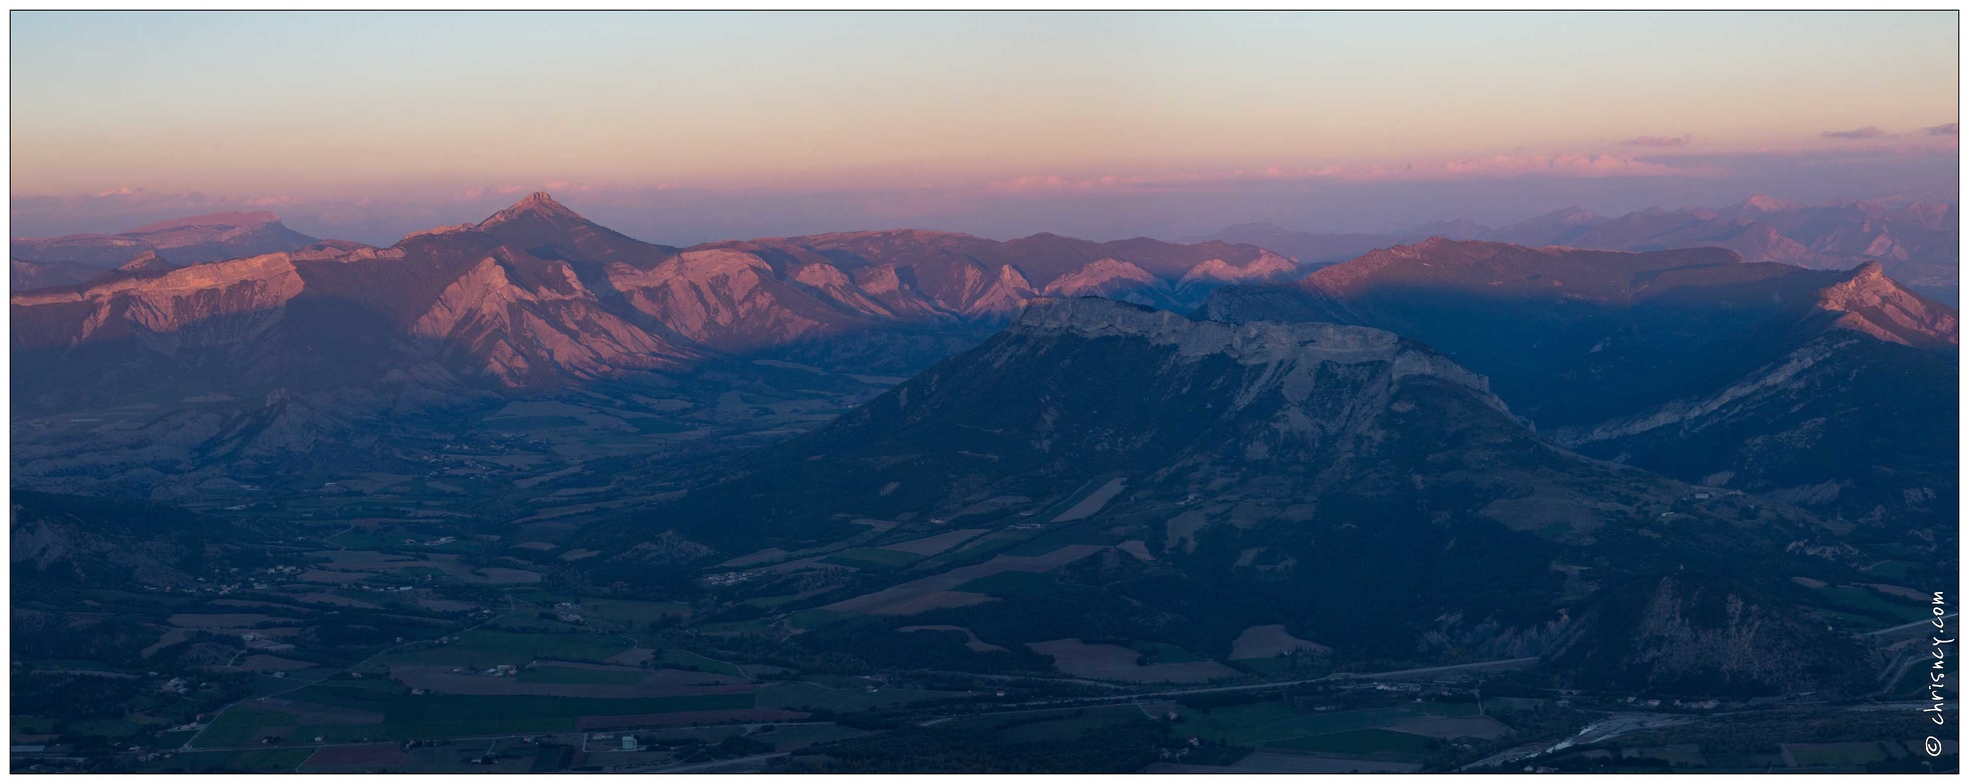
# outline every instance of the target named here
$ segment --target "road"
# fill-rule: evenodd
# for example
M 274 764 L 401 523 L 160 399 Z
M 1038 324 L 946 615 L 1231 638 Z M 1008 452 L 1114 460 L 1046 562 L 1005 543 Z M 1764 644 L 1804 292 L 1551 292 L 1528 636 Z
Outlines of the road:
M 1695 721 L 1697 716 L 1663 714 L 1612 714 L 1606 718 L 1588 725 L 1573 736 L 1554 743 L 1547 741 L 1515 747 L 1463 766 L 1457 770 L 1462 771 L 1501 765 L 1559 751 L 1572 746 L 1599 742 L 1639 730 L 1661 728 Z
M 1100 697 L 1083 697 L 1010 704 L 1006 707 L 1024 707 L 1078 703 L 1093 701 L 1129 701 L 1186 696 L 1200 694 L 1269 690 L 1308 684 L 1348 680 L 1382 680 L 1453 672 L 1508 668 L 1529 665 L 1538 661 L 1538 657 L 1520 658 L 1373 673 L 1336 673 L 1318 678 L 1242 685 L 1171 690 Z
M 1925 626 L 1933 628 L 1933 619 L 1928 619 L 1869 632 L 1862 633 L 1861 636 L 1878 636 Z M 1957 617 L 1958 613 L 1951 612 L 1940 617 L 1944 620 Z
M 1738 715 L 1742 712 L 1703 714 L 1613 714 L 1584 728 L 1573 736 L 1555 743 L 1549 740 L 1515 747 L 1461 767 L 1460 771 L 1496 766 L 1529 759 L 1575 746 L 1599 742 L 1640 730 L 1655 729 L 1698 721 L 1706 721 Z M 1898 703 L 1880 703 L 1844 706 L 1840 710 L 1862 712 L 1890 710 L 1916 711 L 1933 703 Z M 1954 704 L 1946 704 L 1947 709 L 1954 710 Z

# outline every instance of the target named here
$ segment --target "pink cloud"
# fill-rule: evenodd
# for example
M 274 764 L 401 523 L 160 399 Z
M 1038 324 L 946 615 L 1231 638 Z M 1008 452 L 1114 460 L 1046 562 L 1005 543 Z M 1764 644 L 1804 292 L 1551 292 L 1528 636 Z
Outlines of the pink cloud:
M 1864 139 L 1884 137 L 1890 137 L 1894 135 L 1872 125 L 1862 127 L 1848 131 L 1824 131 L 1821 136 L 1827 138 L 1858 139 Z
M 1924 132 L 1929 136 L 1955 136 L 1959 135 L 1958 123 L 1948 123 L 1946 124 L 1923 128 Z
M 1263 180 L 1360 183 L 1393 182 L 1434 182 L 1529 178 L 1581 178 L 1652 177 L 1706 174 L 1703 170 L 1672 166 L 1622 155 L 1569 153 L 1553 155 L 1513 155 L 1396 165 L 1331 166 L 1294 169 L 1274 165 L 1254 173 L 1240 169 L 1218 174 L 1176 174 L 1149 176 L 1110 175 L 1075 177 L 1053 174 L 1029 175 L 986 183 L 985 190 L 1003 193 L 1042 192 L 1082 192 L 1132 190 L 1168 190 L 1182 188 L 1202 188 Z
M 1081 191 L 1114 190 L 1163 185 L 1200 179 L 1194 176 L 1168 175 L 1154 177 L 1110 175 L 1074 178 L 1057 175 L 1028 175 L 1006 180 L 996 180 L 985 183 L 984 189 L 988 191 L 1010 193 L 1037 191 Z
M 1534 178 L 1579 178 L 1652 177 L 1697 174 L 1702 172 L 1620 155 L 1567 153 L 1554 155 L 1503 155 L 1450 161 L 1388 166 L 1377 165 L 1312 169 L 1306 172 L 1307 178 L 1345 182 L 1418 182 Z

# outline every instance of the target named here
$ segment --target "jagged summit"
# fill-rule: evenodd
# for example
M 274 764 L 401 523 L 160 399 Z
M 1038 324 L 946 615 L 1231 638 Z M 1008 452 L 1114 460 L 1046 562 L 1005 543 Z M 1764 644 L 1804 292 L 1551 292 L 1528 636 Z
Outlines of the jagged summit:
M 1888 342 L 1909 345 L 1953 346 L 1958 343 L 1958 314 L 1954 309 L 1928 299 L 1889 278 L 1879 262 L 1869 260 L 1850 271 L 1838 282 L 1818 292 L 1816 304 L 1820 309 L 1847 313 L 1834 324 L 1843 328 L 1859 331 Z
M 490 228 L 528 215 L 554 219 L 559 219 L 586 222 L 585 218 L 554 199 L 547 191 L 538 191 L 527 196 L 506 209 L 495 214 L 479 224 L 479 228 Z

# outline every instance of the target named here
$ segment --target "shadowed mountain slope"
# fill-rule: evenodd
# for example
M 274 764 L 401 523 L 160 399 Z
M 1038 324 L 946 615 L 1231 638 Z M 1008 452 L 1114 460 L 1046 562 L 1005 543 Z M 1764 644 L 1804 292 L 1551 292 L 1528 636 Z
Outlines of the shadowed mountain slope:
M 1104 589 L 1081 600 L 1044 606 L 1015 598 L 941 610 L 880 609 L 876 613 L 992 631 L 993 639 L 1027 642 L 1094 633 L 1167 637 L 1199 651 L 1217 651 L 1247 626 L 1279 623 L 1352 657 L 1553 656 L 1573 677 L 1767 691 L 1795 679 L 1837 687 L 1859 652 L 1813 624 L 1793 574 L 1843 571 L 1847 564 L 1786 553 L 1789 542 L 1826 540 L 1833 532 L 1799 510 L 1735 495 L 1694 500 L 1693 488 L 1639 470 L 1580 457 L 1541 441 L 1490 394 L 1486 380 L 1420 343 L 1378 329 L 1315 323 L 1214 323 L 1101 299 L 1036 300 L 1005 330 L 970 352 L 951 358 L 812 434 L 734 460 L 723 479 L 692 490 L 683 499 L 593 531 L 593 547 L 619 556 L 595 561 L 589 576 L 600 583 L 681 559 L 712 561 L 767 546 L 786 553 L 855 535 L 873 521 L 902 521 L 888 538 L 919 537 L 947 528 L 1042 532 L 1014 553 L 1033 556 L 1135 540 L 1136 557 L 1084 556 L 1061 579 Z M 1697 637 L 1617 638 L 1636 623 L 1637 606 L 1669 628 L 1694 629 Z M 827 606 L 848 613 L 884 602 L 879 592 Z M 1031 499 L 1039 515 L 1010 514 L 990 499 Z
M 1218 290 L 1200 311 L 1212 318 L 1313 320 L 1378 327 L 1426 342 L 1492 379 L 1498 394 L 1561 444 L 1691 481 L 1742 489 L 1812 506 L 1834 516 L 1914 530 L 1940 526 L 1955 504 L 1953 409 L 1957 336 L 1957 313 L 1887 278 L 1877 263 L 1842 272 L 1811 270 L 1774 263 L 1743 263 L 1733 251 L 1713 249 L 1628 253 L 1435 240 L 1377 252 L 1319 271 L 1295 285 L 1236 287 Z

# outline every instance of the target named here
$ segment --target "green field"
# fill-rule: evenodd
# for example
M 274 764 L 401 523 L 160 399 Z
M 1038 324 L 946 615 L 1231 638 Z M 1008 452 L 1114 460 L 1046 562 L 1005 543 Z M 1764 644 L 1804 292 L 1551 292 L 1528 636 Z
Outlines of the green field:
M 1251 672 L 1266 676 L 1291 674 L 1295 673 L 1314 674 L 1319 673 L 1303 673 L 1307 670 L 1318 669 L 1322 664 L 1314 657 L 1272 656 L 1269 657 L 1235 660 L 1229 663 L 1235 667 L 1245 669 Z
M 1156 663 L 1178 663 L 1203 661 L 1203 658 L 1173 644 L 1155 642 L 1135 643 L 1134 648 L 1147 654 Z
M 1144 721 L 1148 716 L 1133 704 L 1090 708 L 1029 713 L 991 714 L 950 722 L 951 728 L 974 732 L 990 732 L 995 741 L 1007 743 L 1020 743 L 1074 739 L 1089 730 L 1110 725 Z
M 925 567 L 929 568 L 983 561 L 985 557 L 1010 548 L 1035 537 L 1038 531 L 1005 531 L 1001 530 L 975 539 L 954 550 L 935 557 L 926 562 Z
M 161 732 L 157 737 L 157 744 L 159 748 L 177 748 L 190 741 L 198 733 L 195 731 Z
M 236 772 L 291 772 L 315 752 L 314 748 L 295 748 L 291 749 L 261 749 L 242 751 L 198 752 L 181 753 L 168 760 L 160 760 L 153 769 L 160 772 L 224 770 Z
M 293 738 L 310 739 L 321 736 L 326 742 L 350 742 L 370 740 L 395 741 L 453 737 L 523 733 L 569 732 L 575 729 L 576 716 L 519 716 L 505 717 L 474 717 L 432 722 L 385 722 L 381 724 L 357 725 L 303 725 L 293 733 Z
M 647 672 L 635 671 L 595 670 L 548 666 L 535 666 L 521 670 L 518 676 L 519 682 L 566 684 L 608 684 L 627 685 L 637 683 L 649 676 Z
M 629 624 L 639 627 L 666 617 L 689 617 L 693 612 L 688 605 L 672 602 L 658 602 L 609 599 L 592 600 L 581 601 L 581 612 L 588 617 Z
M 352 694 L 343 696 L 367 709 L 382 707 L 387 723 L 422 723 L 447 721 L 459 716 L 491 718 L 546 717 L 574 717 L 590 715 L 620 715 L 751 708 L 754 702 L 752 694 L 725 694 L 623 699 L 541 696 L 423 695 L 391 695 L 381 700 Z
M 1839 743 L 1788 744 L 1786 747 L 1800 766 L 1859 766 L 1885 759 L 1889 756 L 1878 742 L 1849 742 Z
M 1874 617 L 1909 622 L 1931 617 L 1924 607 L 1903 599 L 1892 598 L 1867 588 L 1842 585 L 1828 585 L 1814 590 L 1818 594 L 1827 599 L 1833 606 Z
M 831 723 L 802 723 L 774 726 L 758 735 L 757 739 L 774 745 L 778 751 L 786 751 L 817 743 L 867 735 L 868 731 L 855 729 Z M 748 726 L 741 724 L 726 724 L 682 727 L 655 728 L 636 732 L 637 736 L 658 740 L 675 740 L 695 738 L 715 743 L 726 738 L 748 734 Z
M 218 716 L 209 727 L 196 737 L 196 746 L 219 747 L 247 745 L 255 742 L 261 729 L 269 727 L 296 726 L 299 720 L 292 714 L 261 708 L 250 702 L 235 705 Z
M 864 687 L 844 688 L 833 688 L 810 682 L 772 683 L 757 692 L 757 707 L 797 710 L 805 708 L 827 709 L 839 712 L 850 712 L 883 709 L 903 706 L 915 701 L 959 696 L 959 692 L 912 689 L 882 689 L 869 693 Z
M 549 416 L 521 416 L 488 418 L 483 423 L 486 428 L 504 432 L 518 432 L 532 430 L 581 426 L 585 424 L 582 420 L 568 416 L 547 415 Z
M 694 668 L 702 671 L 737 677 L 745 677 L 736 666 L 681 649 L 664 649 L 654 660 L 656 664 L 683 665 L 678 668 Z
M 537 610 L 528 609 L 509 613 L 500 617 L 496 621 L 503 631 L 511 631 L 516 630 L 529 633 L 554 634 L 584 630 L 580 626 L 555 620 L 540 618 Z
M 394 652 L 378 658 L 380 662 L 464 665 L 523 664 L 534 659 L 554 659 L 598 662 L 632 647 L 629 640 L 613 634 L 574 633 L 564 634 L 533 634 L 477 629 L 461 633 L 459 641 L 446 645 Z
M 972 580 L 956 587 L 956 591 L 979 593 L 1006 598 L 1026 597 L 1035 598 L 1049 598 L 1072 592 L 1098 591 L 1088 586 L 1062 584 L 1057 573 L 1043 572 L 1006 571 Z
M 295 727 L 287 736 L 290 741 L 321 737 L 328 742 L 341 742 L 365 739 L 400 740 L 514 733 L 572 731 L 578 717 L 741 709 L 755 707 L 752 694 L 730 694 L 620 699 L 532 696 L 413 695 L 362 688 L 316 685 L 288 695 L 302 711 L 307 704 L 382 713 L 382 723 L 319 725 L 300 724 L 296 714 L 242 702 L 224 713 L 197 740 L 197 747 L 251 745 L 265 727 Z
M 142 725 L 124 718 L 80 722 L 69 725 L 68 732 L 83 735 L 118 738 L 126 738 L 137 734 L 143 729 Z
M 896 569 L 921 560 L 923 556 L 898 551 L 879 548 L 858 548 L 838 552 L 823 559 L 823 563 L 846 566 L 879 571 Z
M 760 740 L 774 744 L 777 750 L 784 751 L 818 743 L 856 737 L 869 734 L 865 731 L 829 723 L 780 726 L 770 733 L 758 736 Z M 743 732 L 742 728 L 734 727 L 731 732 Z
M 771 618 L 759 618 L 750 620 L 709 623 L 696 627 L 699 633 L 709 635 L 744 635 L 765 637 L 771 634 Z
M 1187 708 L 1180 711 L 1185 719 L 1187 732 L 1203 739 L 1250 747 L 1279 744 L 1309 737 L 1379 728 L 1430 716 L 1466 716 L 1476 714 L 1475 704 L 1453 703 L 1425 703 L 1393 707 L 1324 712 L 1299 710 L 1284 702 L 1271 701 L 1217 708 L 1208 713 Z
M 1901 580 L 1913 578 L 1925 572 L 1924 567 L 1918 563 L 1907 561 L 1890 560 L 1877 564 L 1866 569 L 1866 573 L 1890 580 Z
M 1379 729 L 1363 729 L 1286 740 L 1267 744 L 1271 748 L 1355 755 L 1387 755 L 1422 756 L 1432 752 L 1432 740 L 1425 737 Z
M 818 629 L 855 618 L 864 617 L 858 614 L 828 610 L 821 608 L 811 608 L 794 612 L 789 618 L 793 625 L 801 629 L 810 630 Z

